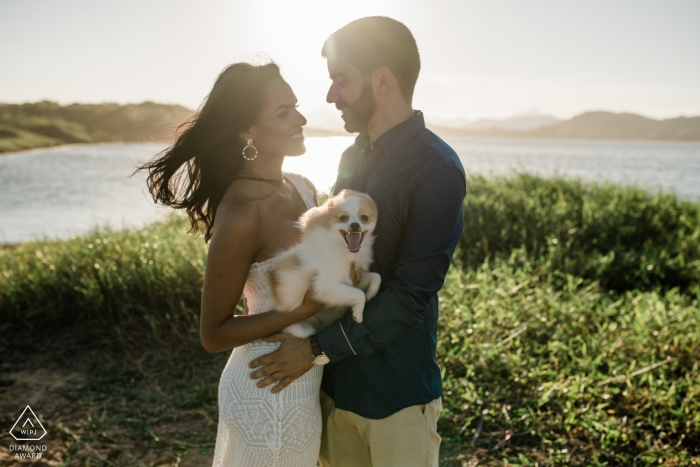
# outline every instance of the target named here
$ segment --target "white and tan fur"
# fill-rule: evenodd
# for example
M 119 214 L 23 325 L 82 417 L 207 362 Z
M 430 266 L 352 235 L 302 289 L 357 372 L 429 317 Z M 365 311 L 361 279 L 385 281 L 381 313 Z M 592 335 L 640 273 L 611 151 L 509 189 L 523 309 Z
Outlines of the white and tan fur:
M 277 255 L 273 261 L 271 279 L 276 310 L 289 312 L 300 306 L 307 291 L 312 288 L 314 298 L 328 306 L 309 318 L 285 328 L 284 332 L 304 338 L 340 319 L 348 307 L 352 308 L 353 318 L 358 322 L 362 322 L 365 302 L 375 296 L 379 289 L 381 281 L 379 274 L 368 271 L 372 260 L 373 233 L 377 220 L 377 206 L 367 194 L 344 189 L 321 206 L 310 209 L 300 218 L 301 240 L 299 244 Z M 355 287 L 350 277 L 350 270 L 352 265 L 361 271 L 361 282 Z

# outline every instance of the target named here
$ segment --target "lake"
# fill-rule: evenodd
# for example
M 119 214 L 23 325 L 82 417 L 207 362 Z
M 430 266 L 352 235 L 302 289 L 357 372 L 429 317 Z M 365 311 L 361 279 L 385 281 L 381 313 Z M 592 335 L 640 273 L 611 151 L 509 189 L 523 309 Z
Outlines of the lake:
M 116 143 L 112 144 L 72 145 L 0 155 L 0 243 L 16 243 L 32 239 L 63 238 L 83 233 L 96 226 L 137 227 L 165 216 L 168 209 L 154 206 L 145 186 L 145 174 L 130 176 L 134 169 L 132 164 L 146 161 L 165 147 L 158 143 Z M 490 176 L 509 176 L 517 172 L 527 172 L 547 177 L 562 176 L 586 181 L 633 185 L 650 190 L 672 192 L 685 199 L 700 200 L 700 142 L 501 139 L 481 138 L 449 138 L 448 142 L 459 155 L 468 173 Z M 286 159 L 284 170 L 305 174 L 320 190 L 327 191 L 333 183 L 340 154 L 353 141 L 353 137 L 330 137 L 326 138 L 306 138 L 307 152 L 304 156 Z

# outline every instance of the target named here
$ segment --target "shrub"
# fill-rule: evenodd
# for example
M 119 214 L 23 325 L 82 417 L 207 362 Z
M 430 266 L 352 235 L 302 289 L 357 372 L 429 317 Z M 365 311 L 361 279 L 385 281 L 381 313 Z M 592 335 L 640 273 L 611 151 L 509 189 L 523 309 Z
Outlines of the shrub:
M 673 194 L 652 194 L 637 188 L 606 185 L 590 185 L 563 179 L 544 179 L 528 175 L 519 175 L 513 178 L 493 181 L 474 176 L 469 180 L 467 197 L 464 204 L 465 228 L 460 243 L 462 264 L 471 269 L 478 268 L 486 259 L 509 258 L 514 250 L 523 249 L 527 256 L 539 264 L 543 273 L 565 273 L 591 281 L 597 280 L 602 287 L 620 292 L 633 289 L 650 290 L 661 287 L 667 290 L 677 287 L 683 289 L 700 282 L 700 204 L 678 200 Z

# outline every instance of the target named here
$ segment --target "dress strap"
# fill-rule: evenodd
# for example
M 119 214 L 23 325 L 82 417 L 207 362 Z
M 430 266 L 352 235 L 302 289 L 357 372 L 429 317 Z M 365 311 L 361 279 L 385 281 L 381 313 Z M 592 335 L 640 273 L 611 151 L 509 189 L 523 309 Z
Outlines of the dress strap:
M 300 195 L 302 199 L 306 205 L 307 209 L 311 209 L 311 208 L 316 206 L 316 195 L 313 191 L 307 184 L 304 179 L 304 177 L 298 174 L 284 172 L 285 178 L 291 182 L 294 186 Z

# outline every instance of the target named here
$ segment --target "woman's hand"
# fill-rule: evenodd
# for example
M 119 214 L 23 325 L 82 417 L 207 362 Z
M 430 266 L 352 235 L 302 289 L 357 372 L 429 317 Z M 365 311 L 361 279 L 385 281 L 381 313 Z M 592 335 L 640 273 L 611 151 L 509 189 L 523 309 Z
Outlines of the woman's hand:
M 307 290 L 302 303 L 297 309 L 291 312 L 298 318 L 298 321 L 311 317 L 319 310 L 324 307 L 324 304 L 315 299 L 313 293 L 313 287 L 312 289 Z M 362 272 L 359 268 L 355 267 L 355 263 L 350 264 L 350 279 L 355 287 L 362 281 Z
M 324 307 L 324 304 L 316 300 L 313 296 L 313 288 L 311 288 L 305 294 L 302 305 L 291 312 L 296 317 L 298 317 L 298 321 L 309 318 Z M 361 282 L 361 270 L 355 267 L 353 262 L 350 267 L 350 272 L 349 276 L 353 284 L 356 286 Z
M 324 304 L 316 300 L 313 296 L 313 287 L 306 292 L 302 304 L 297 308 L 291 312 L 295 317 L 295 321 L 300 321 L 308 318 L 312 316 L 324 307 Z

